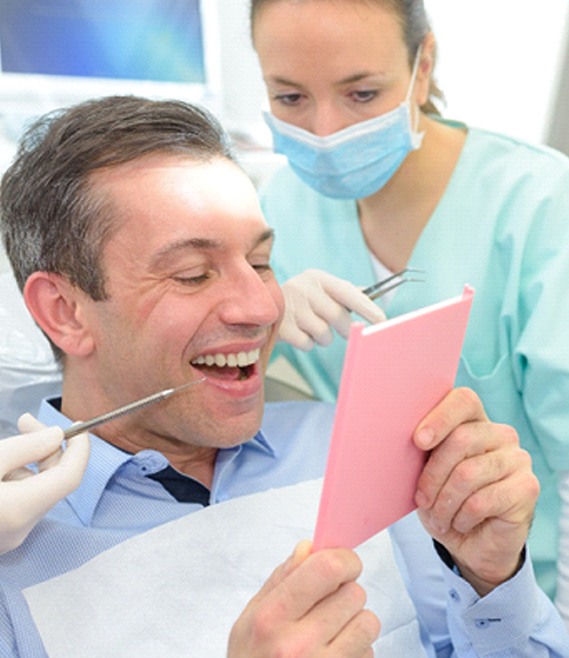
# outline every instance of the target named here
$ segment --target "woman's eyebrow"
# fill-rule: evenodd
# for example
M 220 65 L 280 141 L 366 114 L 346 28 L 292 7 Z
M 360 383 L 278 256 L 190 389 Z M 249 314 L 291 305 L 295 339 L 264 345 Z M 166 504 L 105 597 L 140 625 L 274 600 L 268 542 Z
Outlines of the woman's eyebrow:
M 387 79 L 387 75 L 380 71 L 363 71 L 348 75 L 334 83 L 335 86 L 340 86 L 357 82 L 370 78 L 374 78 L 380 81 Z M 303 88 L 302 84 L 280 76 L 268 76 L 266 81 L 274 84 L 299 88 Z
M 336 84 L 338 86 L 357 82 L 371 78 L 374 78 L 382 80 L 388 76 L 381 72 L 363 71 L 356 73 L 352 74 L 338 81 Z
M 288 79 L 281 76 L 275 76 L 271 75 L 266 78 L 267 83 L 270 83 L 284 86 L 293 87 L 302 87 L 303 85 L 297 82 Z

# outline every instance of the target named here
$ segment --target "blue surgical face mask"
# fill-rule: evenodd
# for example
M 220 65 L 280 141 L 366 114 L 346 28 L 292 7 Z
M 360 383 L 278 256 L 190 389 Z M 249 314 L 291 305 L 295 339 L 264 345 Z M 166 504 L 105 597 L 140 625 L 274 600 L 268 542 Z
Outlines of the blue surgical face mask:
M 318 192 L 329 197 L 341 199 L 360 199 L 375 193 L 385 185 L 402 163 L 409 152 L 420 147 L 423 136 L 412 125 L 410 104 L 410 98 L 416 76 L 420 55 L 421 48 L 417 53 L 407 96 L 400 106 L 387 113 L 371 119 L 357 123 L 330 135 L 322 137 L 283 121 L 268 113 L 264 113 L 264 117 L 272 132 L 275 152 L 286 155 L 291 167 L 304 182 Z

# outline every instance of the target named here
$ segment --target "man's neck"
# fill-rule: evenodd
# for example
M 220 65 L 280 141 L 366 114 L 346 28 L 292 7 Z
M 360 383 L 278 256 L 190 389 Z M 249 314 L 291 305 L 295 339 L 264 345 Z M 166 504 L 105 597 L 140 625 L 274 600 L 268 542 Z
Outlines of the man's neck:
M 137 421 L 136 414 L 148 414 L 150 410 L 142 410 L 135 413 L 101 425 L 93 430 L 94 434 L 122 451 L 132 454 L 149 449 L 158 451 L 166 457 L 173 468 L 197 480 L 207 487 L 211 487 L 218 448 L 196 446 L 170 436 L 166 436 L 146 428 Z M 69 380 L 64 379 L 61 412 L 73 421 L 86 420 L 111 410 L 110 405 L 101 408 L 92 404 L 93 398 L 84 395 L 85 386 L 79 387 L 69 386 Z M 79 396 L 75 393 L 79 390 L 83 392 Z

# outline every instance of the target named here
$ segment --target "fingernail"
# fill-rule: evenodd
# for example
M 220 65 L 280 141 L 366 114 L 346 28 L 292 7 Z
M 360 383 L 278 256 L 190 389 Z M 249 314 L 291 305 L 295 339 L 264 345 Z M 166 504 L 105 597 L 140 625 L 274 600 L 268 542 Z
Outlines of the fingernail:
M 427 449 L 431 448 L 435 440 L 435 436 L 433 430 L 429 427 L 422 427 L 416 434 L 416 443 L 419 447 L 423 449 Z
M 307 539 L 300 541 L 296 546 L 292 554 L 287 561 L 287 568 L 293 569 L 304 561 L 310 554 L 312 550 L 312 541 Z

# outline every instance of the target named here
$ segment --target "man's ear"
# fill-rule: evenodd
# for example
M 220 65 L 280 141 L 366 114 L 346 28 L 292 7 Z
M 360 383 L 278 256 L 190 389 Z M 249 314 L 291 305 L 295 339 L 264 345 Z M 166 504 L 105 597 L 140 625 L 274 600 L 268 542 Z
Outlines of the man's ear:
M 94 342 L 88 325 L 85 320 L 81 302 L 86 299 L 86 294 L 71 284 L 64 276 L 53 273 L 39 271 L 33 273 L 27 280 L 23 292 L 26 305 L 37 323 L 49 338 L 66 354 L 78 356 L 86 356 L 94 349 Z

